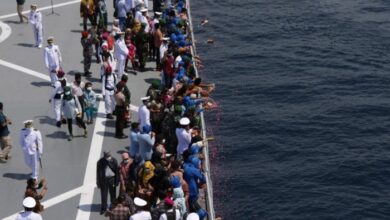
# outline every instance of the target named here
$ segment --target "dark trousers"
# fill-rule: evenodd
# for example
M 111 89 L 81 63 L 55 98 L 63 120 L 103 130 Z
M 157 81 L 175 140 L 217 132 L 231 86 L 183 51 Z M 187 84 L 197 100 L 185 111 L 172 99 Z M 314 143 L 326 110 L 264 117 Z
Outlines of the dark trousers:
M 80 103 L 82 109 L 81 116 L 82 121 L 84 118 L 84 113 L 85 107 L 84 96 L 78 96 L 78 99 Z
M 110 196 L 110 200 L 111 204 L 115 201 L 116 197 L 116 193 L 115 178 L 113 177 L 109 177 L 111 178 L 105 178 L 104 183 L 100 185 L 101 197 L 101 210 L 106 210 L 108 207 L 107 201 L 108 193 L 109 191 Z
M 101 62 L 99 54 L 100 54 L 100 50 L 99 52 L 100 48 L 99 50 L 100 46 L 99 43 L 95 43 L 94 47 L 95 45 L 95 56 L 97 61 L 95 62 L 100 63 Z
M 169 76 L 169 75 L 164 73 L 165 88 L 169 88 L 168 89 L 172 87 L 172 85 L 173 77 Z
M 86 31 L 87 31 L 87 19 L 89 20 L 92 26 L 95 26 L 96 24 L 95 15 L 89 15 L 85 17 L 83 17 L 83 30 Z
M 149 37 L 149 58 L 154 59 L 156 54 L 156 49 L 154 43 L 154 38 L 151 34 Z
M 91 65 L 92 59 L 91 61 L 92 56 L 90 54 L 84 53 L 83 52 L 84 58 L 83 64 L 84 66 L 84 73 L 89 72 Z
M 115 135 L 118 136 L 122 136 L 124 135 L 123 130 L 125 126 L 126 121 L 125 120 L 125 112 L 126 110 L 124 106 L 116 106 L 116 119 L 115 128 L 116 126 Z
M 156 68 L 157 70 L 161 69 L 161 63 L 160 56 L 160 52 L 159 48 L 155 48 L 156 54 Z
M 69 134 L 72 135 L 73 135 L 73 128 L 72 125 L 73 127 L 72 123 L 73 121 L 70 117 L 70 120 L 68 117 L 67 121 Z M 84 129 L 86 129 L 86 126 L 84 122 L 81 118 L 77 117 L 76 118 L 76 124 Z

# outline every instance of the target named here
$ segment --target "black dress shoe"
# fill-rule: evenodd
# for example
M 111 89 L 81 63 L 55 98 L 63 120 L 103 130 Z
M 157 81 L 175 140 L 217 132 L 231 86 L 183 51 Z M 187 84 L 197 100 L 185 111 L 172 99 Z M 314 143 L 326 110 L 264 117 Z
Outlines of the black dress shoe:
M 109 119 L 113 119 L 115 118 L 111 115 L 113 114 L 107 114 L 106 118 L 107 117 Z
M 116 135 L 115 137 L 119 139 L 125 139 L 129 137 L 126 135 Z

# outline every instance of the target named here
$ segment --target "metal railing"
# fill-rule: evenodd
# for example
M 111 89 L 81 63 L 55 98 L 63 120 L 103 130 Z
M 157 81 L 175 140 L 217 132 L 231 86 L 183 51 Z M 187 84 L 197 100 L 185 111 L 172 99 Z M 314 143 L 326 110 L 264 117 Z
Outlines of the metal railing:
M 204 157 L 204 172 L 206 179 L 207 188 L 206 189 L 206 208 L 208 212 L 209 216 L 208 217 L 209 220 L 214 220 L 215 218 L 215 214 L 213 200 L 213 187 L 211 177 L 210 167 L 209 154 L 209 146 L 207 141 L 205 141 L 203 149 Z M 190 0 L 186 1 L 187 14 L 188 16 L 189 28 L 186 30 L 190 32 L 192 42 L 191 51 L 193 58 L 196 56 L 196 46 L 194 40 L 195 40 L 193 30 L 193 26 L 192 22 L 190 4 Z M 207 137 L 206 127 L 204 118 L 204 114 L 203 110 L 200 114 L 201 120 L 201 124 L 202 136 L 205 140 Z M 195 59 L 192 60 L 195 72 L 197 77 L 199 77 Z

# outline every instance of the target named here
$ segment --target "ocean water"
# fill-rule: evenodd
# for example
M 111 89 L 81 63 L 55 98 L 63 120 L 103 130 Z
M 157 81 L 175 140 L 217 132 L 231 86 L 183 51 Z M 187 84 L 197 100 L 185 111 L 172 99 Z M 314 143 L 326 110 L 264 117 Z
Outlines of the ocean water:
M 211 147 L 212 155 L 212 173 L 216 213 L 226 219 L 328 219 L 390 219 L 390 20 L 390 1 L 377 0 L 206 0 L 191 2 L 198 53 L 202 58 L 204 67 L 200 72 L 205 81 L 217 83 L 217 87 L 212 96 L 218 103 L 220 108 L 207 112 L 206 117 L 209 133 L 217 138 Z M 208 25 L 200 26 L 202 19 L 209 19 Z M 215 44 L 206 44 L 207 39 L 213 39 Z

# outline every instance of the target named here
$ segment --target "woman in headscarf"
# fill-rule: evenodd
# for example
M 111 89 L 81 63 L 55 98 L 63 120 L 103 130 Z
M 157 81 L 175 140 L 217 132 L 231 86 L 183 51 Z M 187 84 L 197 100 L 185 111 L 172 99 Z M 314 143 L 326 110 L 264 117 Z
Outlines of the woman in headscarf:
M 146 161 L 143 166 L 139 169 L 138 174 L 138 184 L 137 182 L 138 188 L 138 193 L 140 197 L 148 200 L 150 199 L 153 191 L 151 185 L 150 186 L 150 181 L 154 175 L 155 167 L 150 161 Z
M 67 120 L 69 134 L 68 141 L 71 141 L 73 137 L 73 133 L 72 124 L 73 119 L 76 119 L 76 124 L 84 129 L 84 137 L 87 137 L 87 131 L 86 126 L 82 119 L 81 118 L 81 106 L 77 97 L 72 95 L 71 93 L 71 89 L 68 85 L 64 87 L 63 106 L 64 114 Z

